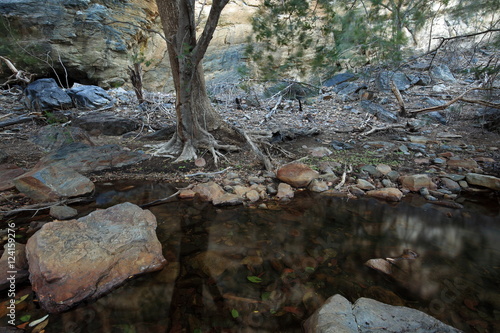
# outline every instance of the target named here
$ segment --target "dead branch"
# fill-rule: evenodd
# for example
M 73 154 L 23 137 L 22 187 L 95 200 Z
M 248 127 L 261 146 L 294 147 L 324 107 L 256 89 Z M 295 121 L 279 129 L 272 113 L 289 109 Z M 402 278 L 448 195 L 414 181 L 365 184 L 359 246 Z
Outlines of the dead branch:
M 134 91 L 138 100 L 139 104 L 141 104 L 145 101 L 143 95 L 142 71 L 141 64 L 139 63 L 134 63 L 134 67 L 129 66 L 128 68 L 129 72 L 129 76 L 131 80 Z
M 378 131 L 391 130 L 389 129 L 400 128 L 405 128 L 406 126 L 406 124 L 392 124 L 382 127 L 377 127 L 373 126 L 369 131 L 362 133 L 361 134 L 361 135 L 366 136 Z M 369 126 L 371 126 L 370 124 Z
M 245 138 L 249 144 L 252 150 L 255 154 L 261 161 L 264 165 L 267 171 L 272 171 L 273 167 L 271 162 L 269 158 L 263 154 L 260 150 L 254 143 L 245 131 L 241 130 L 240 131 L 241 133 Z
M 493 103 L 488 101 L 480 100 L 473 100 L 462 98 L 459 100 L 467 103 L 476 104 L 482 105 L 488 107 L 500 109 L 500 103 Z
M 29 122 L 38 118 L 39 117 L 33 116 L 21 116 L 16 118 L 7 120 L 0 122 L 0 128 L 2 128 L 17 124 Z
M 207 173 L 203 172 L 200 172 L 192 174 L 185 175 L 185 177 L 205 176 L 219 174 L 223 173 L 233 168 L 231 167 L 229 167 L 225 169 L 220 171 Z
M 484 90 L 484 88 L 480 88 L 476 87 L 468 90 L 451 100 L 447 103 L 441 105 L 430 107 L 425 108 L 412 111 L 410 111 L 410 114 L 424 113 L 443 110 L 447 108 L 458 101 L 459 101 L 467 94 L 472 91 L 477 90 Z
M 400 111 L 399 110 L 399 115 L 403 117 L 406 117 L 406 112 L 403 99 L 401 94 L 399 90 L 396 86 L 393 80 L 391 80 L 390 83 L 392 92 L 393 92 L 398 102 Z
M 10 60 L 2 56 L 0 56 L 0 60 L 3 60 L 7 66 L 13 73 L 13 75 L 9 77 L 7 81 L 1 85 L 2 87 L 8 85 L 9 83 L 16 82 L 23 82 L 27 84 L 30 83 L 33 77 L 33 74 L 20 70 L 18 70 Z
M 181 191 L 178 191 L 173 194 L 165 198 L 159 199 L 139 206 L 142 208 L 147 208 L 153 206 L 159 205 L 170 201 L 172 199 L 176 197 L 180 192 Z
M 55 202 L 45 203 L 41 203 L 25 206 L 25 207 L 8 211 L 0 211 L 0 215 L 4 215 L 5 217 L 17 214 L 18 213 L 30 211 L 34 211 L 36 216 L 39 211 L 49 209 L 54 206 L 63 205 L 88 201 L 91 201 L 92 199 L 84 197 L 77 198 L 67 199 Z
M 282 101 L 283 96 L 281 95 L 280 95 L 276 104 L 275 105 L 268 114 L 265 115 L 265 119 L 261 122 L 261 124 L 266 121 L 270 119 L 274 113 L 276 113 L 277 108 L 278 108 Z

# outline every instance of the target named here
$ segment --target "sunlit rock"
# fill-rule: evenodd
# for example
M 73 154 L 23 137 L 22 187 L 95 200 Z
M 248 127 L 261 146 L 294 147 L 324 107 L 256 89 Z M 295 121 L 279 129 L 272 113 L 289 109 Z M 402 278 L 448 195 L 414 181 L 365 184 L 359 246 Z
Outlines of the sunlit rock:
M 94 300 L 121 284 L 127 279 L 136 275 L 161 269 L 167 263 L 162 254 L 162 247 L 156 236 L 156 219 L 150 211 L 142 209 L 132 203 L 123 203 L 104 210 L 98 210 L 77 220 L 51 222 L 46 224 L 28 240 L 26 248 L 31 283 L 43 308 L 51 314 L 67 310 L 85 300 Z
M 373 190 L 366 192 L 366 195 L 389 201 L 399 201 L 403 198 L 403 194 L 399 189 L 395 188 L 383 188 L 381 189 Z
M 290 199 L 294 197 L 294 192 L 292 187 L 288 184 L 284 183 L 280 183 L 278 186 L 278 191 L 276 195 L 277 198 L 280 199 Z
M 209 183 L 204 183 L 195 185 L 191 190 L 198 194 L 201 200 L 206 201 L 212 201 L 221 196 L 225 194 L 225 193 L 221 186 L 217 184 L 214 182 L 207 182 Z
M 277 178 L 282 181 L 294 187 L 306 187 L 311 181 L 319 176 L 319 173 L 308 166 L 302 163 L 290 163 L 280 168 L 277 172 Z
M 432 181 L 432 179 L 426 174 L 417 174 L 415 175 L 405 176 L 401 176 L 399 179 L 401 183 L 402 186 L 407 189 L 414 192 L 418 191 L 422 188 L 424 187 L 430 189 L 436 189 L 437 187 Z

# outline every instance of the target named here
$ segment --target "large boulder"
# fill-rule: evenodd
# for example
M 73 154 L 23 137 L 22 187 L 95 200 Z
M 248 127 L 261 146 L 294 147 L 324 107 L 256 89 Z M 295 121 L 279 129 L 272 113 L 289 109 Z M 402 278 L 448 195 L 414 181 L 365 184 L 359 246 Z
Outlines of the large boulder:
M 340 295 L 336 295 L 331 297 L 304 323 L 305 333 L 366 333 L 373 332 L 378 330 L 391 333 L 410 332 L 443 333 L 458 333 L 462 331 L 445 324 L 434 318 L 420 311 L 402 306 L 394 306 L 382 303 L 372 299 L 366 298 L 361 298 L 356 301 L 354 305 Z
M 59 87 L 55 80 L 51 78 L 43 78 L 35 81 L 29 84 L 24 91 L 25 97 L 25 103 L 26 107 L 32 110 L 44 111 L 68 109 L 74 106 L 71 98 L 63 89 Z
M 132 119 L 117 116 L 111 113 L 100 113 L 91 113 L 78 117 L 73 120 L 73 125 L 81 128 L 89 132 L 94 131 L 98 131 L 100 134 L 112 136 L 118 136 L 132 131 L 138 128 L 139 124 Z
M 162 254 L 162 248 L 155 232 L 157 226 L 156 219 L 152 213 L 130 203 L 123 203 L 104 210 L 99 210 L 77 220 L 51 222 L 46 224 L 27 241 L 26 252 L 29 265 L 30 279 L 33 289 L 38 296 L 41 306 L 51 314 L 67 310 L 85 300 L 94 300 L 118 286 L 131 277 L 163 268 L 166 262 Z
M 104 107 L 111 107 L 114 103 L 113 98 L 102 88 L 98 86 L 88 85 L 76 85 L 67 91 L 67 92 L 74 102 L 75 106 L 83 108 L 92 109 L 96 109 Z

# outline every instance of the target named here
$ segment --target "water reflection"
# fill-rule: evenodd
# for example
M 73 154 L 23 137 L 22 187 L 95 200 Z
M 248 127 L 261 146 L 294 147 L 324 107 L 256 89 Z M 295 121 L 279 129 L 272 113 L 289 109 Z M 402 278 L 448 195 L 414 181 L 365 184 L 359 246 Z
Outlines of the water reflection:
M 45 332 L 302 332 L 301 323 L 330 296 L 339 293 L 353 301 L 360 297 L 368 297 L 392 304 L 414 307 L 467 332 L 492 332 L 498 329 L 500 302 L 500 244 L 499 213 L 492 209 L 485 215 L 465 209 L 455 210 L 429 205 L 417 198 L 408 198 L 408 202 L 395 205 L 371 200 L 350 200 L 305 194 L 287 205 L 260 209 L 247 207 L 215 208 L 210 204 L 194 201 L 179 201 L 151 208 L 158 221 L 158 237 L 163 245 L 163 254 L 170 264 L 162 271 L 137 278 L 94 303 L 82 306 L 64 314 L 53 316 Z M 97 204 L 107 206 L 126 201 L 141 204 L 171 195 L 176 190 L 172 185 L 147 184 L 126 189 L 116 185 L 101 188 Z M 400 256 L 404 249 L 411 249 L 420 254 L 418 259 L 399 262 L 393 276 L 388 276 L 362 265 L 368 259 Z

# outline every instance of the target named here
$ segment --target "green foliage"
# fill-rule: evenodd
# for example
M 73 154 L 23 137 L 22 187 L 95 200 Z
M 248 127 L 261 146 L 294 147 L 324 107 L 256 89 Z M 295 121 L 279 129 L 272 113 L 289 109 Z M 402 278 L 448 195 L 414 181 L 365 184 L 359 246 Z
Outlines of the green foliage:
M 303 76 L 308 74 L 314 77 L 325 78 L 337 71 L 341 62 L 346 61 L 362 64 L 368 61 L 400 62 L 403 55 L 403 48 L 433 14 L 432 5 L 436 1 L 426 0 L 367 0 L 363 1 L 341 0 L 334 1 L 320 0 L 265 0 L 254 17 L 252 23 L 254 34 L 253 39 L 246 51 L 251 60 L 256 63 L 261 79 L 274 79 L 285 75 L 289 77 Z M 440 3 L 446 4 L 448 0 L 441 0 Z

